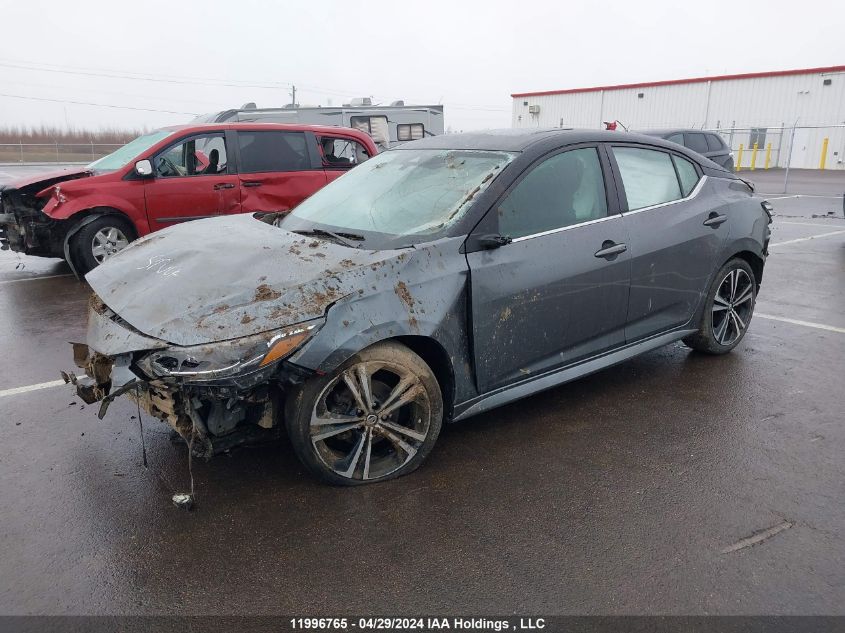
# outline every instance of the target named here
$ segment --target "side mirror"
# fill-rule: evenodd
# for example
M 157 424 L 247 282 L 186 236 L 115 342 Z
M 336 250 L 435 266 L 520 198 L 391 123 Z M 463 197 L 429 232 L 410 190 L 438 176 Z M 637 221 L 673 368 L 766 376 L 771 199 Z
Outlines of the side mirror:
M 150 160 L 145 159 L 136 162 L 134 168 L 136 174 L 141 177 L 149 177 L 153 175 L 153 169 Z

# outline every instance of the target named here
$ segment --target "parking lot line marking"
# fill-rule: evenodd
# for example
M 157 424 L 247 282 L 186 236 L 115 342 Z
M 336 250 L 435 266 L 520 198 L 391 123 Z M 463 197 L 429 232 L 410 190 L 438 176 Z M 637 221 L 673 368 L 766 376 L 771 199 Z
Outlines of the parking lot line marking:
M 731 553 L 757 544 L 769 539 L 779 533 L 792 527 L 793 523 L 788 521 L 784 521 L 778 525 L 756 532 L 750 536 L 742 539 L 731 545 L 722 549 L 720 553 L 724 554 Z
M 800 238 L 774 243 L 769 245 L 769 248 L 807 241 L 815 239 L 838 235 L 845 234 L 845 230 L 836 231 Z
M 779 222 L 775 222 L 775 226 L 782 225 L 791 225 L 806 226 L 821 227 L 826 225 L 830 225 L 826 222 L 819 222 L 815 223 L 805 222 L 796 222 L 783 221 Z M 835 226 L 845 226 L 837 224 Z M 840 219 L 838 218 L 831 218 L 834 219 Z
M 68 273 L 69 274 L 47 275 L 49 276 L 34 277 L 19 279 L 0 281 L 0 285 L 10 284 L 14 283 L 30 281 L 43 280 L 64 277 L 72 277 L 72 274 Z
M 812 322 L 777 316 L 763 313 L 755 312 L 754 316 L 765 319 L 772 320 L 818 329 L 845 334 L 845 328 Z
M 842 198 L 843 194 L 833 195 L 803 194 L 780 195 L 778 194 L 768 194 L 761 192 L 756 195 L 764 197 L 769 200 L 800 198 L 811 198 L 834 199 Z
M 56 380 L 52 381 L 8 389 L 0 390 L 0 398 L 48 388 L 64 385 L 67 384 L 62 380 Z

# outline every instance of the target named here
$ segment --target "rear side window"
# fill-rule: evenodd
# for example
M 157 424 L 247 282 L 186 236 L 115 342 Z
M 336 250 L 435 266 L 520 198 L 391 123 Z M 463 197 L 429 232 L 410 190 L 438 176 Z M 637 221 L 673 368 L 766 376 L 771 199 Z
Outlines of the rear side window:
M 668 202 L 682 197 L 677 176 L 670 155 L 661 151 L 629 147 L 614 147 L 613 151 L 623 182 L 629 210 L 633 210 Z
M 292 132 L 264 131 L 238 131 L 238 138 L 240 153 L 240 161 L 239 172 L 244 173 L 275 172 L 283 172 L 307 170 L 310 166 L 304 133 Z
M 698 174 L 693 164 L 689 161 L 676 155 L 672 156 L 676 166 L 681 186 L 683 196 L 685 197 L 689 195 L 696 185 L 699 179 Z
M 507 196 L 499 207 L 499 231 L 514 239 L 605 217 L 607 213 L 605 187 L 601 167 L 595 147 L 564 152 L 548 158 L 530 171 Z
M 724 145 L 720 137 L 714 134 L 707 134 L 706 136 L 708 147 L 710 151 L 718 151 L 724 149 Z
M 709 151 L 707 143 L 703 133 L 685 133 L 685 146 L 697 152 L 702 153 Z
M 667 138 L 666 140 L 682 145 L 684 145 L 684 140 L 682 132 L 677 134 L 674 134 L 668 137 Z

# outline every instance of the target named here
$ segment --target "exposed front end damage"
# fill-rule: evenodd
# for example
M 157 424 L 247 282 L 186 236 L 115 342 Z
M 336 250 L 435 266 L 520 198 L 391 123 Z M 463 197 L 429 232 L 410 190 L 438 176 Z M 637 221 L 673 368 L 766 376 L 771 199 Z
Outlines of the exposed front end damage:
M 78 396 L 87 404 L 100 403 L 98 415 L 102 420 L 114 398 L 124 394 L 150 415 L 166 423 L 191 446 L 194 455 L 206 458 L 238 445 L 276 438 L 287 391 L 313 373 L 282 360 L 320 326 L 315 322 L 278 330 L 243 340 L 195 346 L 174 346 L 142 334 L 120 318 L 94 294 L 91 303 L 89 317 L 88 344 L 73 343 L 74 364 L 84 371 L 84 376 L 62 372 L 65 381 L 74 385 Z
M 55 197 L 62 196 L 60 182 L 91 176 L 90 171 L 53 174 L 0 187 L 0 249 L 14 251 L 30 255 L 53 257 L 64 257 L 63 246 L 65 236 L 69 228 L 68 220 L 52 218 L 43 211 L 51 196 L 46 194 L 46 190 L 51 188 L 50 193 Z

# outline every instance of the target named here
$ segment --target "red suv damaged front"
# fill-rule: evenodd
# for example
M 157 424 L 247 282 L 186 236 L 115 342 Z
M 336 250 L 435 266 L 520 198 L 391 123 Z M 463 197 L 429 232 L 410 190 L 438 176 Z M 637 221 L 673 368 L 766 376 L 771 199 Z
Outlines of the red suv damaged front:
M 80 170 L 52 173 L 0 186 L 0 247 L 32 255 L 65 258 L 78 273 L 85 273 L 110 257 L 135 239 L 170 225 L 200 218 L 241 213 L 287 213 L 301 201 L 356 164 L 376 154 L 377 148 L 368 134 L 352 129 L 323 126 L 237 123 L 166 128 L 139 137 L 113 153 Z

